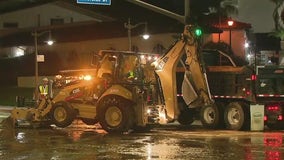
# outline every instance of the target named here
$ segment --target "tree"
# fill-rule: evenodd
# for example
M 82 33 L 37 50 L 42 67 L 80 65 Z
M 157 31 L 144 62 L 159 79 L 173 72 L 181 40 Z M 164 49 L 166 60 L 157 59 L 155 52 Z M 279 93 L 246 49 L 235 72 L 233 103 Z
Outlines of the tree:
M 280 16 L 278 12 L 282 5 L 283 5 L 284 1 L 284 0 L 269 0 L 274 3 L 275 3 L 276 6 L 273 12 L 273 13 L 272 17 L 273 15 L 274 25 L 275 27 L 273 32 L 269 35 L 282 39 L 280 40 L 284 40 L 284 29 L 282 24 L 281 26 L 279 21 L 281 18 L 281 14 Z
M 222 0 L 206 1 L 206 3 L 201 1 L 196 0 L 192 0 L 191 3 L 191 20 L 194 22 L 211 24 L 214 23 L 222 23 L 220 22 L 229 19 L 227 18 L 238 14 L 238 9 L 236 5 L 235 5 L 231 2 L 227 0 Z
M 273 12 L 273 17 L 275 28 L 276 31 L 280 30 L 281 26 L 280 28 L 279 22 L 279 18 L 282 18 L 280 17 L 279 16 L 278 11 L 283 3 L 284 1 L 284 0 L 269 0 L 272 2 L 276 4 L 276 6 Z

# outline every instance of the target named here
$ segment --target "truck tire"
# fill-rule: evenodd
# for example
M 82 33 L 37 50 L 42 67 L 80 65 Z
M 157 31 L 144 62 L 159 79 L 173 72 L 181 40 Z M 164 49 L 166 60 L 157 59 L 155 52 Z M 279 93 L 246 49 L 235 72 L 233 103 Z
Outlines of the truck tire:
M 231 102 L 225 109 L 224 117 L 226 128 L 226 129 L 233 130 L 241 130 L 244 124 L 244 122 L 245 116 L 244 111 L 240 103 L 236 102 Z
M 64 102 L 58 102 L 53 105 L 53 106 L 50 113 L 51 118 L 51 122 L 57 126 L 63 128 L 69 126 L 73 121 L 75 117 L 75 111 L 68 103 Z
M 210 129 L 214 129 L 219 128 L 221 119 L 219 118 L 221 117 L 218 109 L 216 105 L 206 105 L 208 106 L 203 106 L 200 111 L 200 118 L 202 125 L 206 128 Z
M 110 133 L 120 133 L 128 131 L 131 127 L 132 122 L 131 113 L 134 113 L 128 110 L 131 109 L 126 103 L 123 103 L 123 100 L 122 100 L 118 98 L 108 98 L 103 102 L 98 111 L 99 115 L 98 114 L 100 124 L 104 130 L 105 130 Z

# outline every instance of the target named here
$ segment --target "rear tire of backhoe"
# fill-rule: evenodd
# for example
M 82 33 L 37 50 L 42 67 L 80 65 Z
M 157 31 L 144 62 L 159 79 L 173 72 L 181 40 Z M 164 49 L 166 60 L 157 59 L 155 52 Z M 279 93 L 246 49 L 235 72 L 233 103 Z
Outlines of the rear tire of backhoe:
M 75 117 L 76 113 L 74 109 L 66 102 L 58 102 L 53 105 L 53 106 L 50 113 L 52 123 L 59 127 L 63 128 L 69 126 L 73 121 Z
M 218 109 L 217 105 L 214 104 L 212 105 L 203 106 L 200 111 L 200 118 L 202 125 L 206 128 L 210 129 L 214 129 L 221 128 L 222 126 L 223 119 L 221 118 L 224 117 L 220 115 L 222 115 L 221 106 Z
M 179 116 L 178 116 L 177 120 L 179 123 L 179 124 L 188 126 L 192 124 L 194 121 L 194 113 L 195 111 L 196 110 L 187 108 L 181 111 L 180 112 Z
M 122 133 L 127 131 L 131 128 L 133 124 L 131 116 L 132 116 L 131 113 L 134 113 L 130 111 L 131 108 L 122 100 L 118 98 L 113 97 L 107 99 L 103 102 L 102 106 L 100 106 L 98 113 L 100 125 L 101 125 L 103 129 L 110 133 Z

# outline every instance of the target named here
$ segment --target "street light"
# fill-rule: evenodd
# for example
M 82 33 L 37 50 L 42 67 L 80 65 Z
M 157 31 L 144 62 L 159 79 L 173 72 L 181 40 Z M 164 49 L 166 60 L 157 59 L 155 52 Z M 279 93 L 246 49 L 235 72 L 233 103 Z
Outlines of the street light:
M 37 88 L 38 84 L 38 37 L 39 37 L 47 33 L 49 33 L 49 39 L 45 42 L 49 45 L 51 45 L 55 42 L 51 39 L 51 31 L 45 31 L 38 33 L 36 29 L 33 33 L 32 31 L 32 36 L 34 36 L 35 52 L 35 97 L 37 101 L 38 96 L 38 92 Z
M 49 31 L 49 39 L 45 42 L 49 45 L 53 45 L 54 41 L 53 39 L 52 41 L 51 35 L 51 31 Z
M 232 48 L 231 45 L 232 45 L 231 42 L 231 27 L 233 26 L 234 22 L 231 18 L 230 18 L 227 23 L 228 23 L 229 29 L 229 42 L 230 50 Z
M 148 38 L 149 40 L 150 35 L 148 34 L 147 27 L 147 22 L 144 22 L 138 23 L 134 25 L 131 24 L 130 19 L 129 17 L 128 22 L 129 23 L 124 23 L 124 26 L 127 30 L 128 28 L 128 35 L 129 47 L 129 51 L 133 50 L 132 49 L 131 33 L 131 30 L 138 27 L 138 26 L 145 25 L 145 30 L 143 36 L 142 34 L 143 39 L 147 40 Z

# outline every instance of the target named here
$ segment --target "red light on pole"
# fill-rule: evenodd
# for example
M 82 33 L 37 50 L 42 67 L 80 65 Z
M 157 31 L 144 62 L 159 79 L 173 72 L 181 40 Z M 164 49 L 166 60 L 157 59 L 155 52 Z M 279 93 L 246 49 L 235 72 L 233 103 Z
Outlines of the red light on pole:
M 230 48 L 232 48 L 231 39 L 231 27 L 233 26 L 234 22 L 234 21 L 230 19 L 227 21 L 229 28 L 229 42 Z

